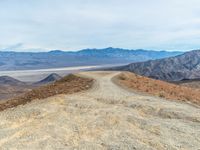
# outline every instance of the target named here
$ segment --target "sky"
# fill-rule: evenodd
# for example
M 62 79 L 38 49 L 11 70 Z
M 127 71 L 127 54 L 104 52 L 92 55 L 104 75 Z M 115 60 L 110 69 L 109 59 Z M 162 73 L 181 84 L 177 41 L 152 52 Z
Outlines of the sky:
M 200 48 L 200 0 L 0 0 L 0 50 L 5 51 L 9 50 L 20 51 L 46 51 L 55 49 L 64 50 L 78 50 L 88 48 L 97 48 L 114 47 L 130 49 L 143 49 L 166 50 L 191 50 Z

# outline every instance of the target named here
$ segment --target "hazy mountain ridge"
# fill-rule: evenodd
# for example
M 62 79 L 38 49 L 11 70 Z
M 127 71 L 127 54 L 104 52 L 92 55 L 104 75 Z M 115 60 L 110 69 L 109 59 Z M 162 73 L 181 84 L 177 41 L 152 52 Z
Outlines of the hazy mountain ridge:
M 200 78 L 200 50 L 194 50 L 196 51 L 187 52 L 178 56 L 156 60 L 152 60 L 144 62 L 133 63 L 128 65 L 115 68 L 112 69 L 117 70 L 119 70 L 130 71 L 135 73 L 141 75 L 149 77 L 156 79 L 172 81 L 178 81 L 188 79 L 193 79 Z
M 115 64 L 126 63 L 137 62 L 156 59 L 164 58 L 174 56 L 181 54 L 183 53 L 181 52 L 172 52 L 162 51 L 140 50 L 130 50 L 117 48 L 113 48 L 109 47 L 111 48 L 99 49 L 87 49 L 74 52 L 69 52 L 57 50 L 55 50 L 48 52 L 39 52 L 35 53 L 31 52 L 0 52 L 0 70 L 16 70 L 33 69 L 54 68 L 58 67 L 79 66 L 92 65 Z

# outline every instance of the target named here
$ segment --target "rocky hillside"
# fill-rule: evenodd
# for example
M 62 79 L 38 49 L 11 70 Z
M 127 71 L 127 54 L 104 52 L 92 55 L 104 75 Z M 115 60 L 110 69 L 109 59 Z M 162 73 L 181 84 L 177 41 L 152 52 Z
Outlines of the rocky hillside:
M 152 60 L 144 62 L 133 63 L 128 65 L 115 68 L 112 68 L 112 70 L 120 70 L 133 72 L 140 75 L 150 77 L 156 79 L 158 79 L 170 81 L 176 81 L 200 78 L 200 50 L 196 50 L 194 51 L 188 52 L 178 56 L 162 59 L 156 60 Z

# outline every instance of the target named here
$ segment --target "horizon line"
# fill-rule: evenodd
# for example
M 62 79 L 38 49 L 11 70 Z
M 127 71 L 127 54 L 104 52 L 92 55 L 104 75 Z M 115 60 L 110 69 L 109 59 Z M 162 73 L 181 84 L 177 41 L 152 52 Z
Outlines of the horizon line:
M 196 49 L 182 50 L 165 50 L 159 49 L 161 50 L 149 49 L 140 48 L 132 49 L 127 48 L 111 47 L 106 47 L 104 48 L 86 48 L 74 50 L 70 50 L 58 49 L 51 49 L 47 50 L 40 48 L 35 48 L 37 49 L 33 48 L 27 49 L 18 50 L 20 49 L 15 50 L 1 49 L 0 48 L 0 52 L 7 52 L 22 53 L 44 53 L 60 51 L 61 52 L 77 52 L 85 50 L 98 50 L 113 49 L 119 49 L 123 50 L 136 51 L 140 50 L 143 51 L 141 50 L 146 51 L 152 51 L 163 52 L 161 51 L 170 52 L 185 52 L 198 50 L 200 49 Z

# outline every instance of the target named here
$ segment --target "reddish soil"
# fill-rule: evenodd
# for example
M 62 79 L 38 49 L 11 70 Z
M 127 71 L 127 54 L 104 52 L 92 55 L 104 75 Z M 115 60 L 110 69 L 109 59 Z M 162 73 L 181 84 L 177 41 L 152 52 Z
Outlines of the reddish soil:
M 196 89 L 188 87 L 181 86 L 166 82 L 158 80 L 156 80 L 141 76 L 128 72 L 124 72 L 126 73 L 121 73 L 117 78 L 117 82 L 123 86 L 141 92 L 147 93 L 151 95 L 157 96 L 171 100 L 175 100 L 191 102 L 196 104 L 200 105 L 200 89 Z
M 78 92 L 89 89 L 92 85 L 93 84 L 93 80 L 91 79 L 79 77 L 71 74 L 59 80 L 54 83 L 39 87 L 34 89 L 29 92 L 26 93 L 21 96 L 16 97 L 6 101 L 0 103 L 0 111 L 5 110 L 5 109 L 15 107 L 19 105 L 25 104 L 34 100 L 44 99 L 55 95 L 62 94 L 71 94 L 77 92 Z

